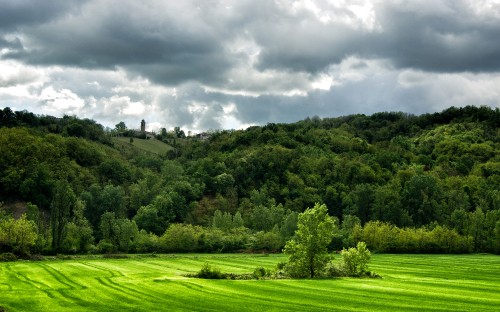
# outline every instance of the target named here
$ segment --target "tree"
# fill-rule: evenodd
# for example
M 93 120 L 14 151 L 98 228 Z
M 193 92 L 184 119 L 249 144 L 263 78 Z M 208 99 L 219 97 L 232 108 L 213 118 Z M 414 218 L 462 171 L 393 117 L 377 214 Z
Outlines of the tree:
M 65 235 L 66 226 L 69 221 L 70 215 L 76 203 L 77 199 L 68 182 L 64 180 L 60 180 L 56 185 L 55 195 L 51 203 L 51 218 L 52 240 L 52 250 L 59 250 L 64 239 Z
M 145 230 L 149 233 L 153 233 L 159 236 L 164 228 L 159 222 L 158 211 L 155 207 L 151 205 L 146 205 L 148 206 L 143 206 L 138 210 L 136 215 L 133 218 L 139 228 Z
M 65 238 L 62 243 L 63 248 L 67 252 L 81 252 L 88 251 L 93 243 L 94 242 L 93 231 L 91 226 L 87 219 L 84 217 L 85 205 L 83 201 L 77 199 L 73 212 L 73 216 L 72 221 L 67 224 L 67 232 Z
M 122 121 L 119 122 L 119 123 L 115 125 L 115 129 L 116 129 L 118 133 L 122 133 L 126 131 L 127 129 L 126 124 Z
M 24 255 L 29 254 L 30 248 L 34 246 L 37 238 L 36 225 L 34 221 L 28 219 L 24 213 L 18 220 L 16 220 L 10 216 L 0 220 L 0 249 L 3 246 L 8 246 L 15 254 Z
M 327 214 L 327 209 L 326 205 L 317 203 L 313 208 L 308 208 L 298 216 L 298 228 L 293 239 L 287 242 L 285 246 L 284 253 L 290 255 L 287 266 L 290 275 L 297 277 L 308 277 L 313 278 L 325 268 L 331 258 L 328 252 L 327 247 L 330 243 L 333 237 L 335 226 L 333 218 Z

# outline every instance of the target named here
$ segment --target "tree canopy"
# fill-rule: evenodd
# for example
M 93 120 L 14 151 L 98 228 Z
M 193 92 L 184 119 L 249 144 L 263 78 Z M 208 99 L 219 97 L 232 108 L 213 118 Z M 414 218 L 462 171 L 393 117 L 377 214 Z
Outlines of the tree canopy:
M 298 220 L 297 229 L 293 238 L 285 244 L 284 253 L 289 255 L 287 267 L 292 276 L 299 277 L 308 277 L 313 278 L 324 269 L 331 259 L 330 255 L 327 248 L 332 240 L 334 233 L 335 223 L 332 217 L 327 214 L 327 207 L 323 204 L 316 204 L 313 208 L 309 208 L 298 215 Z
M 185 135 L 180 128 L 156 136 L 157 143 L 176 145 L 166 154 L 154 154 L 118 140 L 115 129 L 106 129 L 94 121 L 70 116 L 59 118 L 5 108 L 0 110 L 0 201 L 5 202 L 0 219 L 21 215 L 23 211 L 18 205 L 37 207 L 38 214 L 28 218 L 36 224 L 37 240 L 28 248 L 35 252 L 80 252 L 109 250 L 110 244 L 117 250 L 170 250 L 163 245 L 171 240 L 161 238 L 171 226 L 192 226 L 193 251 L 280 250 L 297 229 L 298 215 L 318 203 L 325 205 L 329 216 L 336 218 L 340 226 L 328 248 L 337 250 L 355 246 L 358 241 L 365 241 L 371 250 L 397 252 L 500 252 L 500 109 L 470 106 L 461 108 L 452 107 L 442 112 L 417 116 L 398 112 L 382 112 L 371 115 L 353 115 L 334 118 L 309 118 L 293 123 L 255 126 L 242 130 L 211 131 L 202 137 Z M 104 215 L 115 214 L 114 224 L 120 228 L 112 240 L 106 239 L 100 226 Z M 75 205 L 61 207 L 61 183 L 68 185 L 67 194 L 74 193 Z M 3 244 L 0 250 L 11 251 L 11 247 Z

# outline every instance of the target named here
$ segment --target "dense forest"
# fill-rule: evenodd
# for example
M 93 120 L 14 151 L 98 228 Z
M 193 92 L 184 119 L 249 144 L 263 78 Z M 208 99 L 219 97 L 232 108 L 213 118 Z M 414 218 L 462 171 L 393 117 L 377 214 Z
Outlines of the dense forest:
M 291 124 L 269 124 L 236 131 L 212 131 L 208 140 L 186 136 L 177 128 L 174 134 L 163 132 L 152 139 L 167 142 L 167 137 L 176 137 L 175 146 L 167 153 L 160 155 L 124 145 L 115 144 L 113 137 L 120 129 L 108 131 L 94 121 L 70 116 L 58 118 L 3 108 L 0 115 L 0 253 L 13 253 L 19 256 L 65 253 L 278 251 L 295 233 L 298 214 L 318 203 L 326 204 L 330 215 L 335 217 L 334 238 L 329 249 L 338 250 L 364 240 L 371 250 L 379 252 L 418 252 L 435 253 L 500 252 L 500 109 L 469 106 L 462 108 L 450 108 L 442 112 L 417 116 L 398 112 L 381 112 L 370 116 L 356 115 L 334 118 L 313 117 Z

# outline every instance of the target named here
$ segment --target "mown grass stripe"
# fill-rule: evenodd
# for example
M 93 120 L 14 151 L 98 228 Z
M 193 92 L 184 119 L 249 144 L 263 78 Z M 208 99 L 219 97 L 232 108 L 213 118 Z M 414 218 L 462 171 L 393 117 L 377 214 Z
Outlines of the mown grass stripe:
M 257 280 L 243 281 L 184 279 L 181 274 L 198 271 L 206 261 L 226 272 L 251 272 L 258 266 L 273 268 L 277 263 L 286 259 L 283 255 L 259 255 L 223 254 L 206 255 L 190 254 L 186 255 L 160 255 L 154 258 L 131 259 L 78 259 L 62 261 L 0 263 L 0 306 L 6 307 L 8 311 L 188 311 L 220 311 L 227 310 L 250 311 L 262 310 L 269 311 L 392 311 L 396 310 L 415 311 L 500 311 L 500 257 L 488 255 L 373 255 L 370 268 L 382 275 L 383 279 L 277 280 Z M 9 284 L 10 288 L 1 286 Z

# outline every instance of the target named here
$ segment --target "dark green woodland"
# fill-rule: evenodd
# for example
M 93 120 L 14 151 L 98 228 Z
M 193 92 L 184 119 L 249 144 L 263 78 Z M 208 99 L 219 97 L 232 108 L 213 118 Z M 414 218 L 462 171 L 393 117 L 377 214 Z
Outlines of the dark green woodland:
M 0 252 L 25 257 L 41 254 L 181 252 L 280 251 L 295 233 L 298 214 L 318 203 L 326 205 L 329 215 L 334 217 L 333 238 L 328 250 L 337 250 L 354 246 L 362 240 L 372 251 L 398 253 L 468 253 L 477 252 L 500 253 L 500 109 L 469 106 L 419 116 L 398 112 L 381 112 L 370 116 L 354 115 L 335 118 L 313 117 L 291 124 L 269 124 L 236 131 L 210 131 L 206 137 L 187 136 L 177 126 L 173 132 L 162 131 L 150 138 L 127 129 L 122 122 L 114 129 L 106 129 L 92 120 L 68 116 L 57 118 L 4 108 L 0 113 Z M 144 141 L 165 145 L 165 152 L 152 152 L 135 144 Z

